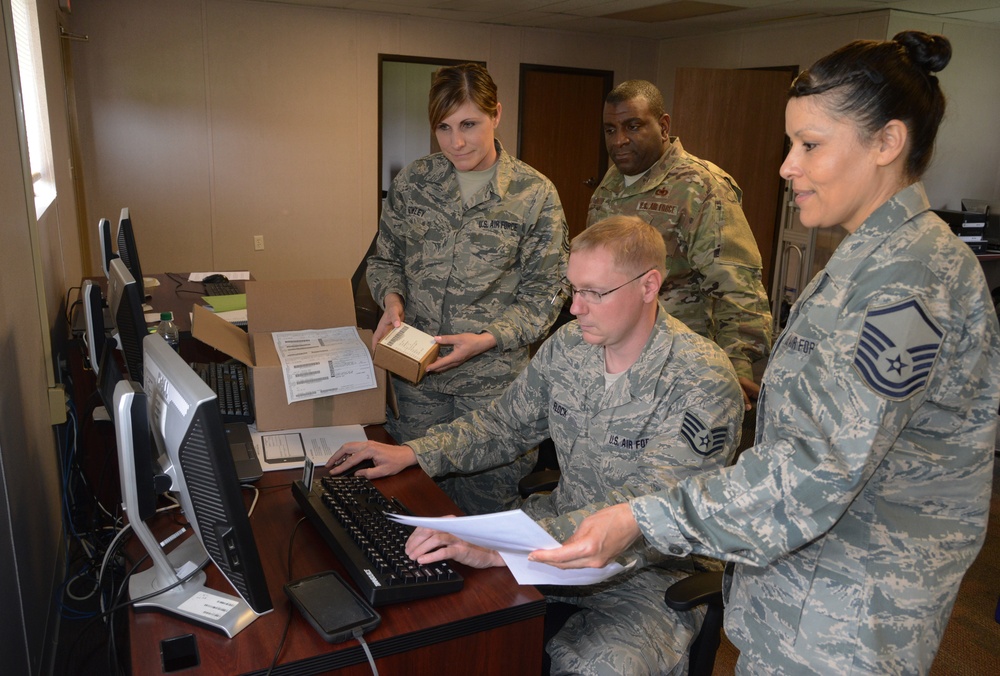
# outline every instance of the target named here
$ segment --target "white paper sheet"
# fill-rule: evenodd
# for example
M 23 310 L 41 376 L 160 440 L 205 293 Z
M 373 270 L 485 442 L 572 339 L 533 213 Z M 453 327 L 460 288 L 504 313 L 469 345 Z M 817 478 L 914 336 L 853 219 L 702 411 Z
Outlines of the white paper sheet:
M 475 516 L 449 518 L 415 517 L 390 513 L 389 517 L 408 525 L 425 527 L 452 534 L 472 544 L 496 550 L 503 559 L 519 584 L 532 585 L 586 585 L 595 583 L 616 575 L 627 568 L 617 563 L 612 563 L 600 569 L 590 568 L 565 570 L 541 563 L 528 561 L 527 555 L 534 550 L 556 548 L 561 545 L 522 510 L 511 511 Z
M 269 432 L 259 432 L 251 425 L 250 430 L 258 457 L 264 471 L 271 471 L 300 468 L 304 466 L 304 456 L 308 456 L 316 466 L 320 467 L 345 443 L 352 441 L 365 441 L 367 437 L 362 426 L 358 425 L 307 428 Z M 265 442 L 269 454 L 265 456 Z
M 193 282 L 202 282 L 205 278 L 214 274 L 221 274 L 231 281 L 235 281 L 239 280 L 248 281 L 250 280 L 250 272 L 245 270 L 243 271 L 232 271 L 210 272 L 193 272 L 189 273 L 188 281 Z
M 355 326 L 324 329 L 278 332 L 271 333 L 282 368 L 285 385 L 287 403 L 291 403 L 374 388 L 377 386 L 371 355 L 368 348 L 361 339 Z

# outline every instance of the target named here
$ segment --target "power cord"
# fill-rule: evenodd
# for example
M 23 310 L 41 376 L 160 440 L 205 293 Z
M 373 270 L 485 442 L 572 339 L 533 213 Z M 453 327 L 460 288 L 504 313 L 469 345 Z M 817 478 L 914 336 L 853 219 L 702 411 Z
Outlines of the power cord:
M 265 676 L 270 676 L 277 664 L 281 652 L 284 646 L 288 633 L 290 627 L 293 610 L 292 604 L 288 602 L 288 611 L 284 628 L 279 642 Z M 306 517 L 302 517 L 296 523 L 290 536 L 289 541 L 287 557 L 287 568 L 288 580 L 292 580 L 292 555 L 294 538 L 300 525 L 306 520 Z
M 363 638 L 363 629 L 357 626 L 352 632 L 354 637 L 359 643 L 363 649 L 366 655 L 374 676 L 379 676 L 377 668 L 371 651 L 367 643 Z

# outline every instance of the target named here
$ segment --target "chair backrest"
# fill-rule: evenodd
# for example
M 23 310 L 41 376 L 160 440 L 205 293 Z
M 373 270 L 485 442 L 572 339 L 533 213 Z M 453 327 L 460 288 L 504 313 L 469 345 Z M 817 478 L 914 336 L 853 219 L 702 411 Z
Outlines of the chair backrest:
M 375 253 L 378 235 L 377 231 L 368 249 L 351 278 L 352 287 L 355 303 L 357 325 L 362 328 L 366 328 L 374 331 L 381 315 L 381 309 L 378 303 L 373 299 L 366 277 L 368 258 Z

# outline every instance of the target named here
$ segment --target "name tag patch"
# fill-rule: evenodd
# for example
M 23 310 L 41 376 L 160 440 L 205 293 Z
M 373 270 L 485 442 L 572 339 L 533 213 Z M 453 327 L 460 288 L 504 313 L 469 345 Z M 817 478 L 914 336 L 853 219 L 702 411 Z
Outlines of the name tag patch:
M 609 433 L 606 443 L 611 446 L 626 450 L 642 450 L 648 443 L 650 438 L 633 439 L 611 433 Z
M 782 340 L 782 350 L 798 353 L 804 356 L 808 356 L 814 351 L 818 343 L 814 340 L 800 336 L 794 333 L 790 333 Z
M 648 211 L 652 212 L 665 213 L 669 215 L 676 215 L 678 210 L 678 205 L 645 200 L 639 202 L 637 209 L 643 211 Z
M 480 220 L 479 225 L 480 229 L 485 230 L 513 232 L 518 230 L 518 223 L 495 219 L 493 220 Z
M 707 457 L 723 449 L 725 445 L 727 430 L 724 426 L 710 428 L 699 418 L 691 412 L 686 412 L 683 419 L 681 429 L 681 435 L 696 454 Z
M 568 409 L 563 405 L 556 401 L 551 401 L 551 409 L 553 414 L 561 418 L 566 418 L 568 415 Z
M 943 331 L 915 297 L 886 306 L 873 306 L 868 309 L 855 350 L 854 368 L 872 391 L 889 399 L 900 400 L 908 398 L 925 387 L 943 340 Z

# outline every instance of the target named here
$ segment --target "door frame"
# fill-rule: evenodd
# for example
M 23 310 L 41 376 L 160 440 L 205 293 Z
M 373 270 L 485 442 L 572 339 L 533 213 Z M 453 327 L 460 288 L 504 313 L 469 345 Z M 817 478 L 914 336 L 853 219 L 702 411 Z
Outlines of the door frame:
M 381 213 L 381 202 L 383 194 L 388 191 L 389 185 L 382 186 L 383 160 L 383 62 L 413 63 L 428 65 L 447 66 L 468 63 L 478 63 L 486 68 L 486 62 L 474 59 L 453 59 L 378 53 L 378 79 L 377 88 L 378 92 L 377 169 L 377 191 L 378 206 L 377 213 Z
M 542 64 L 521 63 L 519 68 L 518 103 L 517 156 L 522 158 L 522 137 L 523 121 L 525 117 L 526 93 L 525 82 L 529 73 L 566 74 L 592 77 L 601 79 L 602 103 L 613 88 L 615 73 L 611 70 L 554 66 Z M 599 136 L 596 140 L 599 150 L 596 178 L 598 184 L 603 178 L 608 168 L 609 160 L 606 145 Z

